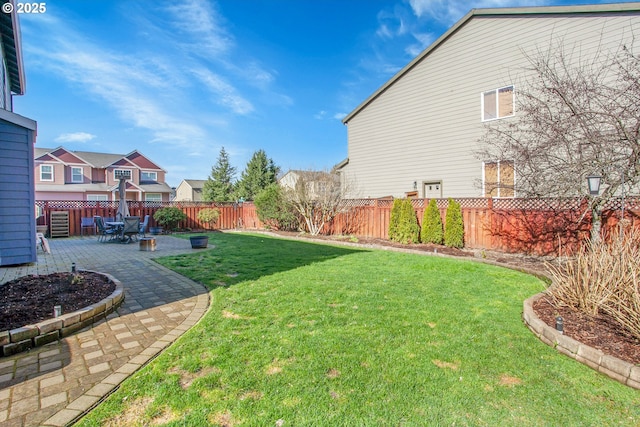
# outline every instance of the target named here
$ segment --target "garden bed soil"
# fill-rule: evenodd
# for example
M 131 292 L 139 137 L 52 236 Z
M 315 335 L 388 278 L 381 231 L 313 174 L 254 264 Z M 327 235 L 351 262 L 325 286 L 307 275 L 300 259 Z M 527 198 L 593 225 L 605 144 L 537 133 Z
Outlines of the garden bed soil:
M 116 285 L 105 276 L 97 273 L 83 271 L 75 273 L 55 273 L 47 275 L 28 275 L 0 285 L 0 331 L 9 330 L 43 321 L 54 317 L 54 306 L 61 305 L 63 314 L 73 312 L 98 302 L 107 297 L 115 290 Z

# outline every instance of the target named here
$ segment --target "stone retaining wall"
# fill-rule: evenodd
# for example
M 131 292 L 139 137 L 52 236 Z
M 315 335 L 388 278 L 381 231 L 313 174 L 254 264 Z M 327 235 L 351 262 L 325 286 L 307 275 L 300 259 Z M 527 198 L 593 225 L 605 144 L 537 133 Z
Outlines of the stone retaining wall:
M 94 272 L 105 276 L 117 286 L 112 294 L 100 301 L 85 308 L 34 324 L 6 331 L 0 331 L 0 356 L 8 356 L 56 341 L 105 318 L 119 306 L 124 299 L 124 292 L 122 283 L 111 275 L 104 273 Z
M 606 354 L 601 351 L 588 346 L 562 334 L 537 317 L 533 308 L 533 303 L 545 294 L 541 293 L 528 299 L 524 302 L 523 313 L 523 318 L 525 323 L 532 332 L 543 342 L 555 348 L 562 353 L 626 385 L 636 389 L 640 389 L 640 367 Z

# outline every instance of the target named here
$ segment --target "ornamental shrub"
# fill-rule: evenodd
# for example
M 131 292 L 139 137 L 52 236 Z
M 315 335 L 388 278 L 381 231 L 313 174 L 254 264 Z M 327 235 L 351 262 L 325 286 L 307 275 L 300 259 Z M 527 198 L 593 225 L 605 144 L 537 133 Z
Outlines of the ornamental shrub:
M 389 227 L 388 238 L 393 241 L 397 241 L 398 237 L 398 229 L 399 225 L 400 215 L 402 204 L 402 199 L 394 199 L 392 208 L 390 214 Z
M 257 194 L 254 199 L 257 215 L 261 222 L 265 224 L 268 228 L 272 228 L 278 230 L 296 230 L 299 224 L 298 219 L 290 202 L 288 202 L 281 187 L 277 184 L 271 184 Z
M 461 207 L 459 203 L 449 197 L 449 201 L 446 213 L 445 222 L 444 242 L 446 246 L 458 248 L 462 248 L 464 245 L 464 227 L 462 217 Z
M 431 243 L 441 245 L 444 238 L 442 221 L 438 207 L 435 199 L 431 199 L 427 207 L 424 212 L 421 231 L 421 241 L 424 243 Z
M 179 222 L 187 219 L 187 215 L 180 209 L 176 207 L 164 207 L 166 208 L 161 208 L 156 211 L 153 216 L 157 222 L 168 230 L 175 230 Z
M 397 237 L 397 241 L 403 244 L 418 243 L 419 241 L 420 228 L 417 220 L 417 216 L 410 199 L 402 199 L 401 204 Z
M 200 210 L 197 214 L 197 219 L 202 223 L 206 224 L 207 229 L 212 229 L 214 224 L 218 221 L 220 214 L 219 209 L 213 208 L 208 208 Z

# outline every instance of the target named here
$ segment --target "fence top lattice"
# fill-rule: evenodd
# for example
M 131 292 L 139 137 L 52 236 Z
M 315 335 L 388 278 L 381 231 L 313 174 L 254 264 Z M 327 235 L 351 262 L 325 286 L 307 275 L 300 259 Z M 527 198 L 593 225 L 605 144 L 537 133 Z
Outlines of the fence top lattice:
M 36 206 L 44 207 L 47 206 L 52 209 L 66 209 L 99 208 L 117 208 L 120 201 L 76 201 L 62 200 L 42 201 L 36 201 Z M 168 207 L 217 207 L 238 206 L 238 203 L 230 202 L 204 202 L 178 201 L 166 202 L 144 201 L 137 201 L 127 200 L 127 204 L 131 207 L 136 207 L 143 208 L 147 207 L 151 208 Z

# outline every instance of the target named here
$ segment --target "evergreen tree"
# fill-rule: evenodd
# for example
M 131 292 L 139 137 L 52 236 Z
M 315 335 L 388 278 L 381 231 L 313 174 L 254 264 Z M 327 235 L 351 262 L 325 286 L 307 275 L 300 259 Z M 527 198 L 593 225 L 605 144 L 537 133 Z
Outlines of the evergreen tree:
M 242 198 L 245 200 L 253 200 L 255 196 L 270 185 L 276 183 L 276 179 L 279 169 L 275 164 L 273 160 L 268 158 L 264 150 L 258 150 L 253 155 L 242 174 L 237 186 L 236 194 L 238 198 Z
M 450 198 L 446 213 L 444 240 L 446 246 L 460 248 L 464 247 L 464 228 L 460 203 Z
M 228 155 L 222 146 L 216 165 L 212 167 L 212 172 L 203 186 L 203 199 L 207 201 L 226 202 L 234 200 L 233 189 L 234 191 L 234 178 L 236 173 L 236 169 L 230 165 Z
M 424 212 L 421 233 L 421 239 L 423 243 L 443 244 L 443 225 L 439 210 L 435 199 L 431 199 L 427 207 Z
M 416 214 L 411 199 L 402 199 L 400 210 L 400 216 L 398 228 L 398 234 L 396 240 L 403 244 L 419 243 L 420 228 L 418 223 Z
M 392 208 L 390 213 L 390 217 L 388 235 L 389 240 L 396 241 L 398 238 L 400 215 L 402 204 L 402 199 L 394 199 Z

